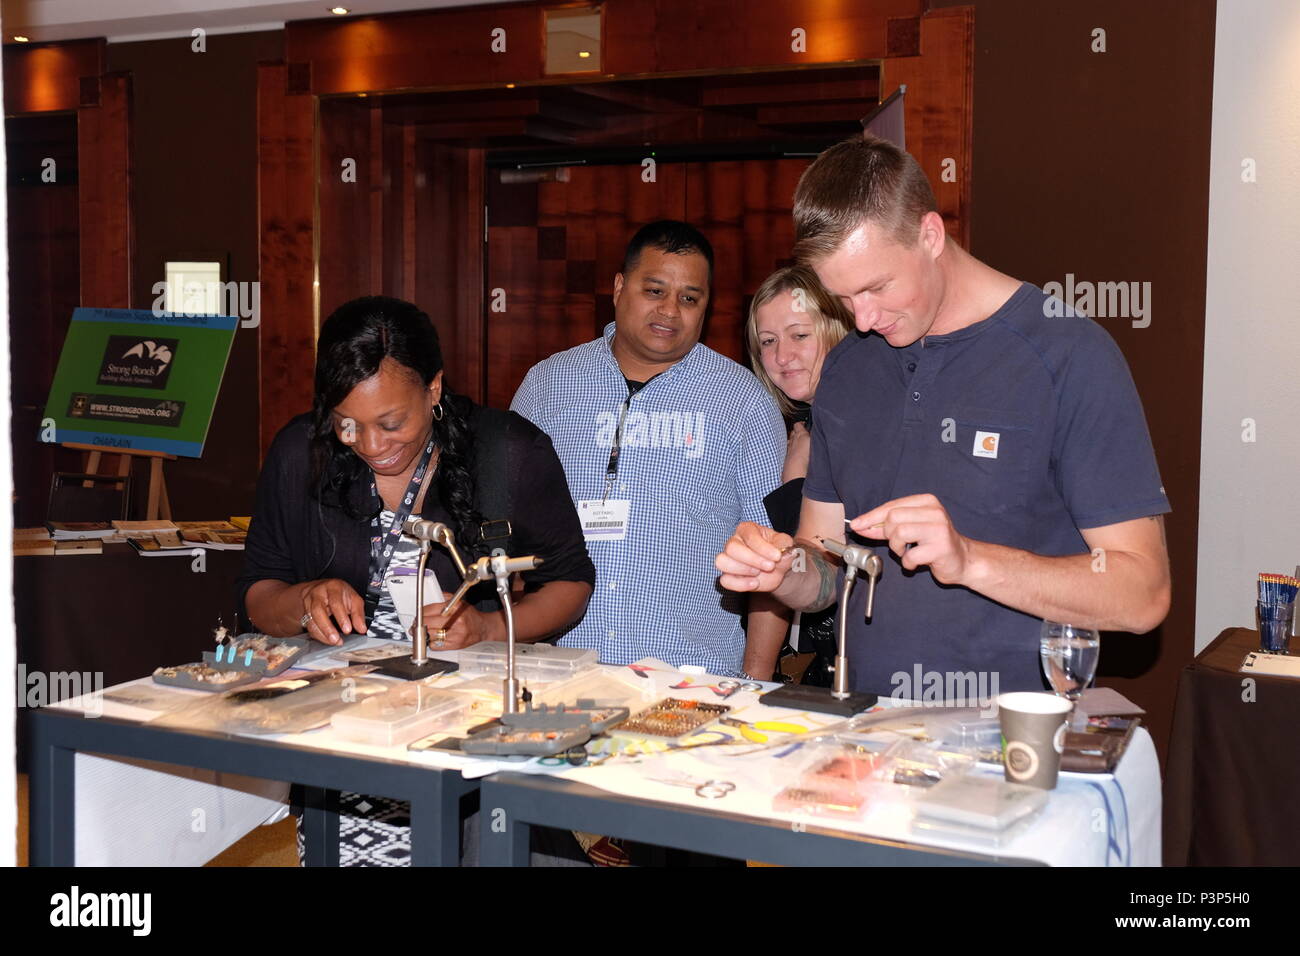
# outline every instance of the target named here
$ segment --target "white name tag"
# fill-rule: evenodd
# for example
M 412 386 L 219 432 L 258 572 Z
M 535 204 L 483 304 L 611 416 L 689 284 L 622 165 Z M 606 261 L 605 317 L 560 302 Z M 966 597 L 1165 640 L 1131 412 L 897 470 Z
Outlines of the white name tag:
M 622 540 L 626 536 L 630 512 L 630 500 L 607 500 L 591 499 L 578 501 L 578 512 L 586 542 L 594 542 Z
M 1000 439 L 1000 433 L 982 431 L 976 431 L 972 453 L 974 457 L 997 458 Z

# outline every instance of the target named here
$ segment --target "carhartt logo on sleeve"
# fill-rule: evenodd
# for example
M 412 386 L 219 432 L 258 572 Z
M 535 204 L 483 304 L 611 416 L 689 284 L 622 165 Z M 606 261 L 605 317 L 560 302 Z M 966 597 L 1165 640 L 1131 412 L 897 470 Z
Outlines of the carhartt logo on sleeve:
M 974 445 L 972 453 L 975 457 L 997 458 L 1000 439 L 1000 433 L 981 431 L 975 433 Z

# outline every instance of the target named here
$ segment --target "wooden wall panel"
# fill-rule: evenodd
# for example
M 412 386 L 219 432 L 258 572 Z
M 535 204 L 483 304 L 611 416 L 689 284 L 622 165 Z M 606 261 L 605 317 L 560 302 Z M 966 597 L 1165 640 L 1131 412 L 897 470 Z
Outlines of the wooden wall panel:
M 14 519 L 16 526 L 35 526 L 45 521 L 51 479 L 55 470 L 80 470 L 82 455 L 38 439 L 51 383 L 73 311 L 79 303 L 78 180 L 76 147 L 77 123 L 75 114 L 13 117 L 5 122 L 8 186 L 7 226 L 9 266 L 8 322 L 12 405 L 10 427 L 13 455 Z M 41 181 L 42 162 L 47 156 L 56 160 L 57 180 L 51 183 Z
M 416 151 L 417 135 L 414 127 L 410 123 L 398 125 L 392 124 L 383 127 L 383 153 L 385 160 L 382 183 L 383 246 L 387 253 L 383 257 L 381 283 L 385 293 L 411 301 L 416 301 L 416 222 L 415 197 L 417 176 L 423 177 L 425 172 L 417 170 Z
M 596 166 L 571 168 L 569 182 L 546 183 L 510 191 L 510 225 L 501 225 L 499 216 L 490 219 L 487 266 L 488 288 L 506 290 L 507 312 L 489 314 L 487 404 L 506 408 L 528 368 L 551 354 L 595 338 L 613 317 L 612 288 L 628 241 L 639 226 L 660 218 L 685 218 L 686 166 L 682 164 L 659 165 L 654 183 L 643 182 L 641 166 Z M 488 182 L 489 192 L 501 192 L 497 171 L 491 170 Z M 497 197 L 488 198 L 492 209 L 505 204 Z M 520 193 L 534 192 L 531 204 Z
M 925 0 L 859 0 L 837 4 L 814 0 L 609 0 L 604 5 L 603 78 L 628 77 L 652 73 L 712 72 L 763 67 L 795 67 L 878 58 L 912 51 L 906 41 L 915 31 L 907 28 L 926 8 Z M 286 59 L 312 64 L 311 90 L 319 95 L 365 91 L 489 86 L 509 82 L 526 83 L 544 79 L 543 6 L 534 4 L 508 4 L 385 16 L 291 22 L 286 27 Z M 506 30 L 506 52 L 491 53 L 492 29 Z M 795 28 L 804 30 L 804 50 L 793 50 Z
M 258 246 L 262 320 L 258 330 L 260 345 L 260 434 L 263 454 L 280 427 L 311 405 L 316 331 L 316 306 L 313 286 L 315 271 L 315 208 L 316 194 L 315 99 L 309 94 L 287 93 L 288 68 L 282 64 L 263 64 L 258 66 Z
M 602 24 L 603 66 L 607 73 L 629 75 L 651 74 L 657 71 L 656 45 L 653 40 L 657 26 L 658 12 L 658 0 L 607 0 Z
M 542 76 L 542 8 L 534 4 L 513 4 L 493 7 L 444 10 L 425 13 L 294 22 L 286 25 L 286 58 L 291 62 L 312 63 L 312 91 L 318 94 L 458 86 L 467 87 L 522 81 Z M 493 29 L 505 30 L 505 52 L 492 52 Z
M 82 77 L 97 77 L 104 72 L 106 41 L 102 38 L 46 44 L 4 44 L 3 51 L 4 110 L 8 116 L 36 112 L 76 110 L 80 104 L 80 81 Z
M 385 123 L 382 109 L 361 99 L 321 101 L 319 209 L 319 316 L 322 321 L 341 304 L 359 296 L 384 294 L 412 301 L 429 314 L 439 333 L 448 387 L 481 401 L 484 363 L 482 152 L 422 140 L 411 123 Z M 342 160 L 355 159 L 356 182 L 342 181 Z
M 453 314 L 456 328 L 455 349 L 452 353 L 455 369 L 459 370 L 462 391 L 478 402 L 483 402 L 486 385 L 486 331 L 484 285 L 486 244 L 485 197 L 486 178 L 486 151 L 479 149 L 448 150 L 448 159 L 454 163 L 461 187 L 455 194 L 454 218 L 448 224 L 449 243 L 454 250 L 457 269 L 455 285 L 456 302 Z
M 536 253 L 537 228 L 523 226 L 490 227 L 487 258 L 489 265 L 488 284 L 490 302 L 496 288 L 504 291 L 506 309 L 504 313 L 491 313 L 487 339 L 488 377 L 486 403 L 495 408 L 508 408 L 516 389 L 529 368 L 544 355 L 537 355 L 542 350 L 532 347 L 532 337 L 540 332 L 540 301 L 549 294 L 554 298 L 556 290 L 543 290 L 538 282 L 540 262 Z
M 753 292 L 772 271 L 789 262 L 793 239 L 792 200 L 798 179 L 811 160 L 801 158 L 691 164 L 688 181 L 687 208 L 690 220 L 713 242 L 716 260 L 712 311 L 703 341 L 711 348 L 748 366 L 743 330 Z
M 919 16 L 926 5 L 918 0 L 870 0 L 852 3 L 828 3 L 815 0 L 730 0 L 702 3 L 697 0 L 657 0 L 655 29 L 652 35 L 656 72 L 715 71 L 742 68 L 792 66 L 880 58 L 889 55 L 888 19 Z M 802 53 L 793 49 L 795 28 L 804 30 Z M 610 0 L 607 16 L 612 20 L 619 16 L 618 0 Z M 617 59 L 606 65 L 611 72 L 620 72 Z
M 752 293 L 773 269 L 787 263 L 792 242 L 791 203 L 796 182 L 809 160 L 789 159 L 659 165 L 655 183 L 642 182 L 640 166 L 572 167 L 569 181 L 536 185 L 536 213 L 512 217 L 508 225 L 491 220 L 488 251 L 488 287 L 506 290 L 508 308 L 505 314 L 488 314 L 488 404 L 507 406 L 528 368 L 550 355 L 596 337 L 613 318 L 612 287 L 628 241 L 639 226 L 659 218 L 678 218 L 698 226 L 714 246 L 715 266 L 710 315 L 701 341 L 732 359 L 745 363 L 743 326 Z M 511 195 L 515 210 L 528 205 Z M 489 192 L 505 188 L 489 180 Z
M 370 108 L 368 99 L 331 99 L 320 102 L 319 151 L 320 168 L 319 191 L 319 315 L 322 322 L 336 307 L 356 297 L 384 291 L 371 275 L 383 262 L 383 213 L 372 205 L 372 193 L 382 199 L 383 139 L 373 140 L 372 115 L 379 117 L 382 111 Z M 354 179 L 344 181 L 344 163 L 350 159 Z
M 131 203 L 131 85 L 129 75 L 118 73 L 85 80 L 85 104 L 78 110 L 79 228 L 81 272 L 81 305 L 128 309 L 131 305 L 132 254 Z
M 483 401 L 486 346 L 483 257 L 484 241 L 484 156 L 482 150 L 458 148 L 417 140 L 414 144 L 414 168 L 410 181 L 414 194 L 413 220 L 403 220 L 404 235 L 414 238 L 413 252 L 408 255 L 414 272 L 414 301 L 429 314 L 438 330 L 443 353 L 447 386 L 477 401 Z
M 881 94 L 888 97 L 901 85 L 906 85 L 905 106 L 905 129 L 908 151 L 918 160 L 930 180 L 940 212 L 951 235 L 965 248 L 970 248 L 970 210 L 972 153 L 974 45 L 974 8 L 967 6 L 937 10 L 921 19 L 921 55 L 894 58 L 884 61 Z M 954 177 L 945 182 L 945 164 L 950 158 Z

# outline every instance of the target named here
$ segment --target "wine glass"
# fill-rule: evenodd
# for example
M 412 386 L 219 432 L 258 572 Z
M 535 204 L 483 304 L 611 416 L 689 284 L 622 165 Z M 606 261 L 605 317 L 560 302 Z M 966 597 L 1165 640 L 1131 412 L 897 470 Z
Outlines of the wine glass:
M 1044 673 L 1056 694 L 1064 697 L 1074 704 L 1074 712 L 1071 722 L 1072 729 L 1080 729 L 1086 718 L 1078 704 L 1082 691 L 1093 681 L 1100 653 L 1100 636 L 1097 630 L 1044 620 L 1040 632 L 1040 661 Z

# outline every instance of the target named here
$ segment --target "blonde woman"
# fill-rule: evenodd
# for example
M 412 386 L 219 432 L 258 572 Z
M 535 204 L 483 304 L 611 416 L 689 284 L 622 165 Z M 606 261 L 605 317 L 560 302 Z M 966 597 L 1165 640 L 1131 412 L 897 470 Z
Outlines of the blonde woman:
M 841 302 L 823 289 L 814 272 L 804 266 L 792 266 L 775 271 L 758 288 L 751 303 L 745 332 L 753 371 L 774 398 L 790 426 L 781 486 L 766 497 L 764 501 L 773 529 L 793 535 L 797 529 L 804 481 L 809 467 L 812 405 L 825 356 L 853 329 L 853 320 Z M 816 656 L 805 673 L 803 683 L 829 687 L 836 648 L 833 605 L 823 612 L 801 615 L 800 630 L 802 648 L 814 650 Z M 789 626 L 785 621 L 771 626 Z

